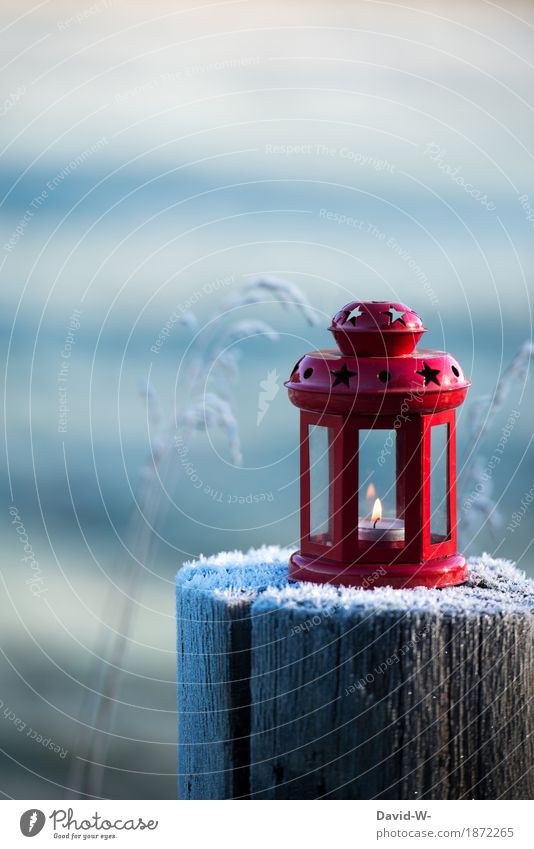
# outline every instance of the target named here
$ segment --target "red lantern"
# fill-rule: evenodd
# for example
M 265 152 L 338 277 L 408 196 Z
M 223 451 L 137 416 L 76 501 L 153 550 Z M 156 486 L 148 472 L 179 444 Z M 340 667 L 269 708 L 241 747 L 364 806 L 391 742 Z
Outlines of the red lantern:
M 351 586 L 440 587 L 462 583 L 466 578 L 466 558 L 457 552 L 455 408 L 462 404 L 470 385 L 457 361 L 449 353 L 415 348 L 425 330 L 420 317 L 404 304 L 374 301 L 348 303 L 334 318 L 330 328 L 340 348 L 307 353 L 295 366 L 287 385 L 290 401 L 301 409 L 301 549 L 290 558 L 289 578 Z

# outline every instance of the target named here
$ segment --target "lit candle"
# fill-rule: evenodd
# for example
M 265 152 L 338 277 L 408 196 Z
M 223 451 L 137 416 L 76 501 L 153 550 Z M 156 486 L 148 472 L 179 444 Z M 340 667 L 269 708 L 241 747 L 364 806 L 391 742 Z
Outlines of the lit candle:
M 404 541 L 405 535 L 404 522 L 398 519 L 382 517 L 382 506 L 379 498 L 377 498 L 374 503 L 371 519 L 364 519 L 359 523 L 358 536 L 360 540 L 376 542 L 393 542 Z

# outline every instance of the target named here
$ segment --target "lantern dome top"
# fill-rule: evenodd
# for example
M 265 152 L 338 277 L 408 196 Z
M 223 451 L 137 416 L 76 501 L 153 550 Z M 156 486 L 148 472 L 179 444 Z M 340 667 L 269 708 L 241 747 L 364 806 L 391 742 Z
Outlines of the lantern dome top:
M 348 304 L 335 315 L 329 328 L 338 343 L 339 348 L 308 352 L 298 361 L 286 383 L 291 402 L 300 408 L 328 413 L 387 415 L 402 410 L 422 413 L 450 409 L 459 406 L 464 400 L 470 383 L 456 359 L 447 352 L 415 348 L 426 329 L 418 314 L 403 304 L 380 301 L 356 301 Z
M 426 329 L 419 315 L 409 307 L 401 303 L 384 301 L 355 301 L 347 304 L 333 317 L 330 329 L 334 336 L 340 350 L 347 355 L 366 356 L 396 356 L 412 353 Z

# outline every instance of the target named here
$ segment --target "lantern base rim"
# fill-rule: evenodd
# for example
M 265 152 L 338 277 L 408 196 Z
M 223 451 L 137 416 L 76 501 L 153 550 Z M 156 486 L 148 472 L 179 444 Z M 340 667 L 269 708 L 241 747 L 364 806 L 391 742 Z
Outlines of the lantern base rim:
M 371 588 L 379 586 L 388 586 L 398 589 L 421 587 L 430 588 L 440 588 L 462 584 L 467 580 L 467 563 L 465 557 L 459 553 L 415 563 L 382 564 L 378 563 L 343 563 L 295 552 L 290 558 L 288 577 L 290 581 L 304 581 L 316 583 L 328 583 L 333 585 L 360 588 Z

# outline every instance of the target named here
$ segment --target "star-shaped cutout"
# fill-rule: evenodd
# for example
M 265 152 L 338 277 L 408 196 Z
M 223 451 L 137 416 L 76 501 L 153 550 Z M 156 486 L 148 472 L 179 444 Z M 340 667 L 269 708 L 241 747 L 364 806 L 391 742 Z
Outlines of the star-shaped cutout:
M 386 315 L 390 318 L 389 325 L 391 327 L 397 320 L 404 326 L 406 326 L 406 323 L 403 317 L 407 312 L 404 310 L 398 310 L 392 306 L 390 306 L 389 310 L 383 312 L 382 314 Z
M 424 384 L 426 387 L 429 383 L 433 383 L 439 386 L 440 384 L 439 379 L 438 381 L 437 376 L 441 371 L 437 369 L 432 369 L 427 363 L 423 361 L 423 369 L 415 371 L 416 373 L 422 375 L 424 378 Z
M 350 322 L 354 326 L 357 318 L 364 314 L 361 310 L 360 305 L 357 305 L 351 309 L 346 315 L 342 323 L 346 323 Z
M 335 377 L 335 379 L 332 385 L 334 387 L 340 384 L 344 384 L 345 386 L 350 387 L 350 378 L 357 375 L 358 372 L 350 371 L 347 366 L 345 362 L 340 370 L 331 370 L 331 374 Z

